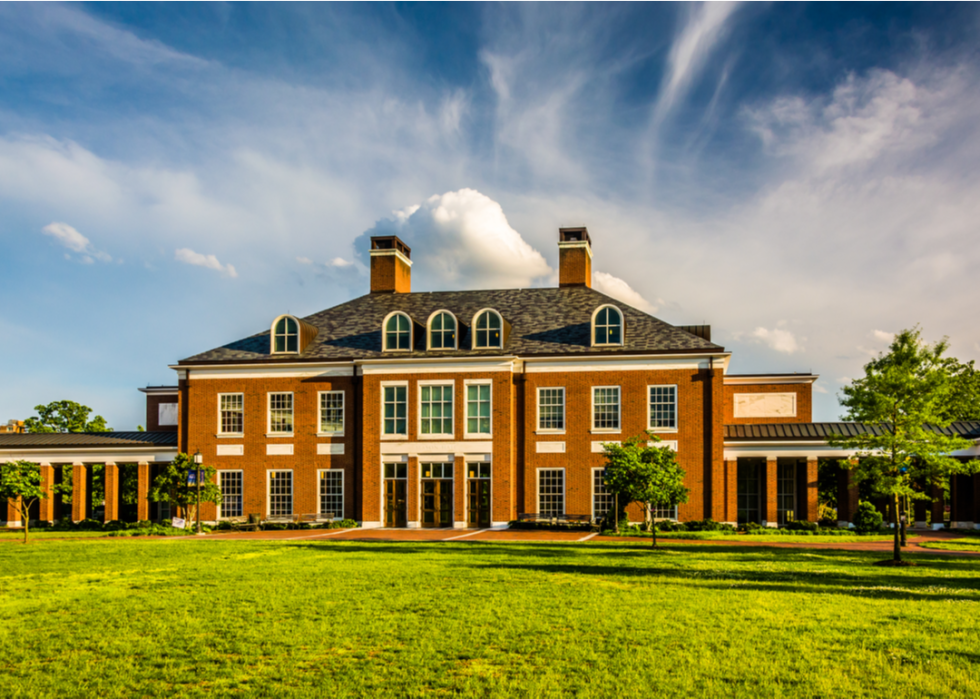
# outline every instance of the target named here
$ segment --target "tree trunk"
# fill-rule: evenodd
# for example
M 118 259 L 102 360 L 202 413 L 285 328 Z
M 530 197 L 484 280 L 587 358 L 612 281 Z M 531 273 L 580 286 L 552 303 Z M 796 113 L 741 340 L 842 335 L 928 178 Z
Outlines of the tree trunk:
M 896 562 L 902 562 L 901 553 L 900 528 L 899 507 L 899 495 L 895 493 L 894 498 L 894 542 L 894 556 L 893 560 Z
M 903 497 L 901 500 L 902 507 L 900 519 L 901 533 L 900 531 L 901 546 L 903 547 L 907 546 L 907 529 L 908 513 L 907 500 Z
M 655 522 L 651 522 L 652 540 L 652 548 L 656 548 L 658 546 L 657 541 L 657 531 Z
M 21 505 L 18 509 L 20 510 L 24 533 L 24 538 L 23 543 L 28 545 L 29 541 L 29 506 L 25 506 Z

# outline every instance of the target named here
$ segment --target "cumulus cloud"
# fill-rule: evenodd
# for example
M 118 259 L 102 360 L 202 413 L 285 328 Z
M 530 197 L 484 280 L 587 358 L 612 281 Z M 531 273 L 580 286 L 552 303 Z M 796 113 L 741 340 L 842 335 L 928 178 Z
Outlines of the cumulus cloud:
M 625 281 L 611 274 L 599 271 L 593 273 L 593 288 L 607 295 L 645 312 L 652 314 L 657 311 L 657 307 L 646 300 Z
M 238 275 L 233 265 L 230 264 L 222 265 L 216 256 L 212 254 L 208 255 L 198 253 L 188 248 L 182 248 L 175 251 L 175 259 L 180 262 L 191 265 L 199 266 L 218 271 L 232 278 L 236 278 Z
M 65 223 L 59 222 L 53 222 L 41 229 L 42 233 L 55 239 L 68 249 L 81 255 L 81 263 L 90 264 L 97 260 L 104 262 L 111 262 L 112 258 L 109 254 L 95 249 L 88 238 L 83 235 L 73 227 Z M 71 258 L 66 254 L 66 260 Z
M 362 261 L 366 260 L 369 236 L 397 235 L 412 248 L 413 274 L 413 288 L 419 285 L 437 289 L 519 288 L 528 287 L 551 275 L 553 271 L 539 252 L 526 242 L 520 233 L 511 227 L 500 204 L 475 189 L 463 189 L 430 197 L 422 203 L 394 212 L 391 218 L 380 221 L 355 242 L 355 251 Z
M 745 339 L 763 344 L 780 353 L 791 354 L 803 351 L 802 339 L 798 339 L 792 331 L 780 327 L 769 329 L 760 326 L 749 332 L 737 332 L 732 334 L 736 340 Z
M 887 343 L 891 343 L 894 339 L 896 333 L 891 333 L 879 330 L 874 330 L 872 334 L 875 339 Z

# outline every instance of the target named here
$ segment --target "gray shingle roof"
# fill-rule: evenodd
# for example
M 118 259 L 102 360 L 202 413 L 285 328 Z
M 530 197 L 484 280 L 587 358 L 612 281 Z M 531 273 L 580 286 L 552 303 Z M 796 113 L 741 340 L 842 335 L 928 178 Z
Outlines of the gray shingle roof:
M 185 359 L 181 363 L 215 362 L 310 361 L 334 361 L 391 357 L 392 352 L 382 353 L 382 322 L 388 314 L 397 310 L 406 312 L 416 323 L 415 350 L 394 355 L 414 358 L 423 357 L 516 355 L 522 356 L 579 354 L 583 355 L 723 351 L 719 346 L 586 287 L 567 287 L 478 291 L 428 292 L 405 294 L 369 294 L 302 319 L 318 328 L 319 334 L 299 356 L 270 355 L 269 330 Z M 510 336 L 501 350 L 471 350 L 470 327 L 475 312 L 485 308 L 496 309 L 511 326 Z M 607 303 L 613 303 L 624 312 L 626 326 L 624 347 L 594 348 L 590 346 L 591 317 L 596 308 Z M 426 351 L 424 327 L 431 313 L 445 308 L 457 316 L 461 326 L 458 351 Z
M 826 423 L 790 423 L 768 424 L 724 425 L 725 439 L 730 441 L 747 440 L 793 441 L 802 440 L 808 441 L 825 440 L 835 434 L 847 437 L 863 434 L 882 435 L 889 428 L 850 422 L 828 422 Z M 947 428 L 932 427 L 934 430 L 949 436 L 956 435 L 972 439 L 980 439 L 980 421 L 960 421 L 951 423 Z
M 178 432 L 107 432 L 105 433 L 49 433 L 27 434 L 0 434 L 0 449 L 101 447 L 102 448 L 122 447 L 126 448 L 139 447 L 177 447 Z

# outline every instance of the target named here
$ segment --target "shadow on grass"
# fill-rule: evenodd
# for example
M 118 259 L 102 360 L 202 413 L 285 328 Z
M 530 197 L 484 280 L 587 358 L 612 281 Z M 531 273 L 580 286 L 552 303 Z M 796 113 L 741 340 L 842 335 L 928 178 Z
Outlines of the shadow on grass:
M 343 555 L 351 554 L 453 557 L 469 568 L 534 572 L 552 575 L 575 575 L 641 579 L 658 578 L 672 584 L 717 589 L 845 595 L 862 598 L 947 601 L 964 601 L 980 590 L 980 560 L 915 556 L 920 567 L 897 570 L 872 566 L 883 557 L 881 553 L 852 551 L 749 548 L 743 546 L 678 549 L 662 546 L 659 551 L 629 545 L 537 544 L 525 548 L 518 545 L 475 542 L 458 544 L 411 542 L 360 543 L 340 541 L 293 544 L 323 554 Z M 697 556 L 701 560 L 717 559 L 718 568 L 685 567 L 685 559 L 676 555 Z M 964 574 L 971 577 L 945 577 L 923 574 L 923 567 Z M 801 564 L 798 569 L 762 570 L 774 564 Z

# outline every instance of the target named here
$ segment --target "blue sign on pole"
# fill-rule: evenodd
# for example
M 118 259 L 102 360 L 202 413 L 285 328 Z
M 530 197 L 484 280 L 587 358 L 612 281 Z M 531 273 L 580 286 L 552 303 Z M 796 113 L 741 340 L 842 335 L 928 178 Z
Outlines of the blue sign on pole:
M 197 474 L 196 470 L 188 470 L 188 485 L 196 485 L 197 480 L 195 475 Z

